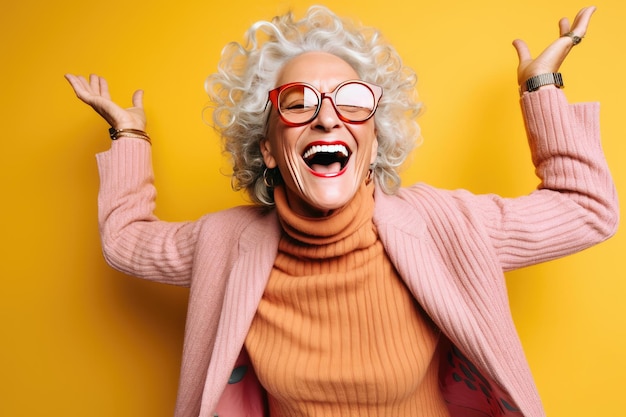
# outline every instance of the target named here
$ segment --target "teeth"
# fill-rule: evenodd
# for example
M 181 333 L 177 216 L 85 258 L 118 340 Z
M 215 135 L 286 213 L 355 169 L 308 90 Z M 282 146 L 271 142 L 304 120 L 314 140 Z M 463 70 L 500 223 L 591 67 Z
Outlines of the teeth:
M 343 145 L 338 144 L 334 145 L 317 145 L 313 146 L 307 150 L 303 156 L 304 159 L 310 158 L 312 156 L 318 153 L 340 153 L 344 155 L 342 156 L 348 157 L 349 155 L 347 148 Z

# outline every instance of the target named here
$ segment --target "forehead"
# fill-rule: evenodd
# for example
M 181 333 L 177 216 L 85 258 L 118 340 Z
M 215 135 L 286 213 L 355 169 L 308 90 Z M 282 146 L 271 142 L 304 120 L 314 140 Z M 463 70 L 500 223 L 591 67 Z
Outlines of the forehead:
M 295 57 L 287 62 L 281 70 L 279 77 L 277 81 L 277 85 L 281 85 L 292 82 L 307 82 L 321 89 L 321 91 L 327 91 L 332 90 L 335 86 L 344 81 L 352 79 L 358 79 L 359 76 L 353 67 L 345 61 L 333 54 L 322 52 L 308 52 Z

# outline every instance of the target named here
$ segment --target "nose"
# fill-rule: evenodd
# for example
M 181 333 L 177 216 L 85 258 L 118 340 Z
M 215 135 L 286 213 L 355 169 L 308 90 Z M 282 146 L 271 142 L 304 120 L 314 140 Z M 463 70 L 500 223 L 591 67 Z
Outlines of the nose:
M 331 100 L 333 100 L 327 96 L 322 98 L 320 109 L 316 117 L 313 121 L 314 128 L 321 129 L 327 131 L 339 126 L 341 122 Z

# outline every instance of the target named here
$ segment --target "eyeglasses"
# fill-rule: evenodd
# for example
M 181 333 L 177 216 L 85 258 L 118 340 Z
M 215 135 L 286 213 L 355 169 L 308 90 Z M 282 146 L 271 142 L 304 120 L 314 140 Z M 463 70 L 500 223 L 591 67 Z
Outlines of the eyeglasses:
M 268 100 L 277 110 L 283 122 L 289 126 L 299 126 L 309 123 L 316 118 L 319 112 L 324 98 L 329 98 L 338 116 L 342 121 L 350 123 L 363 123 L 374 115 L 383 92 L 382 87 L 359 80 L 351 80 L 340 83 L 331 93 L 321 93 L 316 88 L 309 84 L 301 82 L 288 83 L 270 91 Z

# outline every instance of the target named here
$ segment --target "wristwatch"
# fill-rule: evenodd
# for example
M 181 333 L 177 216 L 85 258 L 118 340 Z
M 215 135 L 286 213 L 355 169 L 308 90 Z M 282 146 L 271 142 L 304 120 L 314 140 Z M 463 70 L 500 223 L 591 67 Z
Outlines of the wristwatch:
M 532 77 L 525 81 L 526 91 L 531 92 L 535 91 L 541 87 L 545 85 L 555 85 L 559 88 L 562 88 L 564 86 L 561 73 L 544 73 Z

